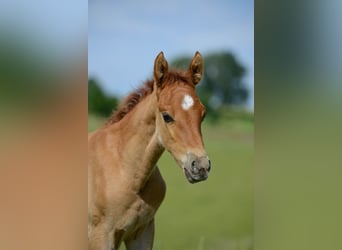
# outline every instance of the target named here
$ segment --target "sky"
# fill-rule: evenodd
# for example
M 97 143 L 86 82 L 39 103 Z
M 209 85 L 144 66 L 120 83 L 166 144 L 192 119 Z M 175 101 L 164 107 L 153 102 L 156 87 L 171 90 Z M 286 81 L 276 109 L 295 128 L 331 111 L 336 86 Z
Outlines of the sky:
M 37 47 L 40 53 L 45 53 L 50 60 L 59 60 L 63 57 L 67 57 L 68 63 L 76 57 L 79 59 L 87 46 L 86 40 L 87 36 L 87 29 L 88 19 L 87 21 L 88 6 L 87 2 L 80 0 L 75 0 L 71 1 L 65 0 L 56 1 L 46 0 L 38 0 L 30 1 L 13 0 L 9 1 L 0 1 L 0 41 L 5 35 L 1 33 L 9 30 L 15 39 L 21 39 L 26 45 L 25 49 L 30 50 L 32 46 Z
M 147 0 L 143 1 L 133 0 L 118 0 L 114 1 L 104 0 L 89 0 L 88 11 L 88 75 L 97 79 L 104 90 L 109 94 L 124 96 L 152 76 L 154 59 L 159 52 L 163 51 L 166 59 L 170 61 L 180 55 L 188 55 L 192 57 L 197 50 L 203 55 L 213 52 L 227 51 L 232 52 L 240 63 L 246 67 L 247 73 L 243 80 L 250 91 L 250 97 L 247 105 L 249 109 L 254 109 L 254 0 L 190 0 L 186 1 L 180 0 L 165 1 Z

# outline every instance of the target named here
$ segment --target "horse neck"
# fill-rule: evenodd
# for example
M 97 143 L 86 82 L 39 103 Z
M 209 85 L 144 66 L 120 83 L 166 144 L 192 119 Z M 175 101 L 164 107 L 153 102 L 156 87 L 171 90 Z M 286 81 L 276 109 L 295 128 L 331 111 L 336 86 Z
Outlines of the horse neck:
M 154 169 L 157 162 L 164 151 L 164 149 L 159 142 L 156 129 L 156 108 L 158 104 L 156 96 L 153 93 L 146 97 L 130 112 L 120 122 L 120 150 L 121 162 L 123 165 L 123 172 L 128 182 L 138 193 L 144 186 Z

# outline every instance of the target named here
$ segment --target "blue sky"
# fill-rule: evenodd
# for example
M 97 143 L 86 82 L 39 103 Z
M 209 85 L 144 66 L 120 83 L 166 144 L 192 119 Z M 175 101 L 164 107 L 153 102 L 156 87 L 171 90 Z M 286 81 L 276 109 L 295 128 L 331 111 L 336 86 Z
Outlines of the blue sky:
M 72 61 L 79 60 L 84 60 L 84 51 L 87 45 L 86 41 L 87 35 L 87 23 L 88 3 L 82 0 L 75 0 L 71 1 L 65 0 L 54 1 L 48 0 L 38 0 L 30 1 L 12 0 L 10 1 L 0 1 L 0 33 L 4 31 L 11 31 L 12 35 L 15 34 L 14 38 L 23 40 L 26 44 L 26 49 L 30 50 L 32 46 L 39 49 L 40 53 L 44 53 L 51 61 L 60 61 L 61 59 L 68 64 Z
M 192 56 L 197 49 L 204 55 L 211 52 L 224 51 L 232 51 L 240 62 L 245 65 L 248 71 L 244 81 L 251 92 L 251 97 L 248 103 L 249 108 L 254 108 L 254 0 L 227 0 L 199 1 L 191 0 L 185 1 L 181 0 L 163 1 L 147 0 L 143 1 L 123 0 L 114 1 L 104 0 L 89 0 L 88 11 L 88 75 L 96 77 L 105 91 L 110 94 L 125 95 L 152 75 L 153 63 L 156 56 L 160 51 L 164 51 L 166 58 L 170 61 L 177 56 L 185 54 Z

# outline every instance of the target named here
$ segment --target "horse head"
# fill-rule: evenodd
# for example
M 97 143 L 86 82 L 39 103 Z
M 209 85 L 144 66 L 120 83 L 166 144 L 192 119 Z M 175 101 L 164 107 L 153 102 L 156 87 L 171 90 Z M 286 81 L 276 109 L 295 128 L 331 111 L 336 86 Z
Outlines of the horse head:
M 155 59 L 154 68 L 154 87 L 158 102 L 158 106 L 156 110 L 156 129 L 159 142 L 167 151 L 169 151 L 180 167 L 182 168 L 187 179 L 190 183 L 194 183 L 208 179 L 208 174 L 211 168 L 211 164 L 204 147 L 201 130 L 201 124 L 205 116 L 205 107 L 200 101 L 196 93 L 195 88 L 201 80 L 203 71 L 203 60 L 200 53 L 196 52 L 189 66 L 188 70 L 182 71 L 169 71 L 167 62 L 162 51 Z

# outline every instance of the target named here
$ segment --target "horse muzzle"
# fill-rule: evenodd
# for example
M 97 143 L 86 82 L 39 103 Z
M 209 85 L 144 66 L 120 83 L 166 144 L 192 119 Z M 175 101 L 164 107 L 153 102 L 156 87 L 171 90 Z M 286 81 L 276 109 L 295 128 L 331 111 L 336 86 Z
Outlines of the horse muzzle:
M 191 153 L 190 152 L 187 156 L 187 160 L 183 167 L 185 175 L 187 179 L 190 183 L 195 183 L 206 180 L 211 169 L 211 163 L 207 156 L 198 157 Z

